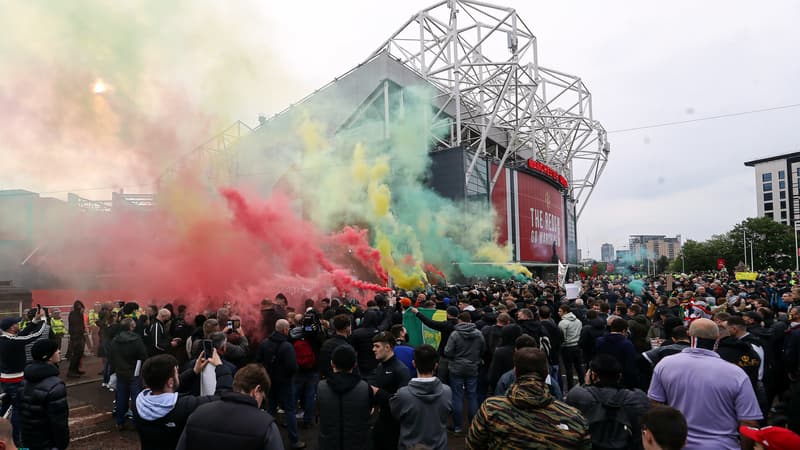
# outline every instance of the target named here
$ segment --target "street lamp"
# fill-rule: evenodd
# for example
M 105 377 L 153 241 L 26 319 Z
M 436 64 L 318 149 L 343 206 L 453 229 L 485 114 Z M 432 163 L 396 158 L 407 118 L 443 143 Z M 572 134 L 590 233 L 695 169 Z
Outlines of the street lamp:
M 796 272 L 800 271 L 800 249 L 798 249 L 798 235 L 797 237 L 798 229 L 798 225 L 800 225 L 796 222 L 793 222 L 794 226 L 794 232 L 795 244 L 794 249 L 796 264 L 796 268 L 795 272 Z

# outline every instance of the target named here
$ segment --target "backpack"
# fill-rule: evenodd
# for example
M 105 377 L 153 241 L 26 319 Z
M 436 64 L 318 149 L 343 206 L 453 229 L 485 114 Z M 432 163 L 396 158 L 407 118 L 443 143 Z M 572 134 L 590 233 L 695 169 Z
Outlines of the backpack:
M 595 404 L 585 415 L 588 425 L 593 449 L 625 449 L 630 447 L 633 441 L 631 421 L 624 407 L 625 389 L 620 389 L 610 398 L 604 402 L 600 399 L 597 388 L 590 387 L 585 388 L 595 400 Z
M 316 367 L 316 357 L 312 347 L 306 339 L 299 339 L 293 343 L 296 355 L 296 360 L 299 367 L 303 369 L 312 369 Z

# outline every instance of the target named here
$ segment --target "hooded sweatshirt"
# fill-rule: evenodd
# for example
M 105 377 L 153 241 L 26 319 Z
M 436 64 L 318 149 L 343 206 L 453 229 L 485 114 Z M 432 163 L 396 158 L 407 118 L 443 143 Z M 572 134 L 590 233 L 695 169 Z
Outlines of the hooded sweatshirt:
M 558 325 L 564 337 L 563 347 L 574 347 L 578 345 L 581 333 L 582 324 L 572 312 L 570 312 L 562 316 L 561 320 Z
M 473 421 L 466 438 L 467 449 L 590 449 L 591 445 L 586 421 L 582 415 L 574 408 L 554 399 L 549 392 L 540 376 L 529 374 L 521 377 L 510 387 L 506 395 L 491 397 L 484 401 Z
M 136 407 L 133 411 L 141 443 L 142 450 L 160 450 L 175 449 L 181 434 L 189 417 L 195 410 L 200 405 L 214 401 L 219 397 L 205 396 L 200 397 L 191 395 L 174 393 L 165 393 L 154 395 L 150 389 L 145 389 L 136 397 Z M 231 378 L 230 371 L 224 365 L 216 366 L 217 390 L 219 394 L 221 386 L 231 384 L 224 381 Z M 180 375 L 180 384 L 187 383 L 194 377 L 198 376 L 190 369 Z
M 399 449 L 403 450 L 411 448 L 416 444 L 424 444 L 435 450 L 447 450 L 447 434 L 446 429 L 448 417 L 452 409 L 451 405 L 452 395 L 450 387 L 443 384 L 437 377 L 431 378 L 413 378 L 407 386 L 400 388 L 396 394 L 389 400 L 392 414 L 400 423 L 400 430 Z
M 318 388 L 318 404 L 320 425 L 319 434 L 319 450 L 358 450 L 368 448 L 370 443 L 369 434 L 369 419 L 373 402 L 372 391 L 368 384 L 356 373 L 332 373 L 330 377 L 320 382 Z
M 486 345 L 483 336 L 473 323 L 458 323 L 448 341 L 445 351 L 445 356 L 451 360 L 449 367 L 450 373 L 456 376 L 463 377 L 474 377 L 478 375 L 478 367 Z

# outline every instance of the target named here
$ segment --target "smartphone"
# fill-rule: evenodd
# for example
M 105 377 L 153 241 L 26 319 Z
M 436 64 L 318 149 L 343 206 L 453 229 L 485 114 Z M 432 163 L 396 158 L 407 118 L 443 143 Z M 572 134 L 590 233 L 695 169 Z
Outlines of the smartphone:
M 232 320 L 228 320 L 227 323 L 227 327 L 231 328 L 235 328 L 233 326 L 233 322 Z
M 213 345 L 212 341 L 208 339 L 205 339 L 201 342 L 203 342 L 203 349 L 205 356 L 206 359 L 210 359 L 213 355 Z
M 235 330 L 239 329 L 241 324 L 241 321 L 238 319 L 232 321 L 233 325 L 232 328 Z

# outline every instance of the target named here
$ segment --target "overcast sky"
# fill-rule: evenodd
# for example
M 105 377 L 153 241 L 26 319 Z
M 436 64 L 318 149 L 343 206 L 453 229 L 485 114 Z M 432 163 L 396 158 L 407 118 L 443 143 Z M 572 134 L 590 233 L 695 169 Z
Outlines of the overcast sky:
M 640 131 L 613 133 L 619 129 L 800 103 L 800 40 L 796 31 L 800 18 L 800 3 L 793 1 L 772 1 L 759 4 L 741 1 L 676 1 L 664 2 L 612 1 L 592 2 L 503 0 L 499 3 L 516 8 L 538 39 L 540 64 L 581 77 L 592 92 L 595 117 L 610 131 L 611 159 L 578 225 L 578 241 L 584 257 L 600 258 L 600 244 L 611 241 L 618 249 L 627 245 L 628 234 L 681 234 L 684 238 L 705 239 L 756 213 L 753 169 L 742 166 L 744 161 L 770 155 L 800 150 L 800 108 Z M 273 114 L 287 106 L 286 102 L 301 98 L 360 63 L 415 12 L 430 5 L 432 1 L 407 0 L 402 2 L 342 0 L 334 2 L 292 2 L 268 0 L 259 3 L 265 22 L 262 30 L 248 30 L 248 43 L 267 47 L 271 66 L 293 80 L 250 92 L 249 104 L 265 105 L 241 110 L 240 119 L 254 125 L 258 112 Z M 58 180 L 57 186 L 80 187 L 92 181 Z M 33 168 L 22 165 L 14 171 L 20 175 Z M 24 186 L 36 190 L 36 182 Z
M 682 1 L 660 2 L 616 1 L 591 2 L 505 0 L 499 3 L 516 8 L 538 39 L 540 64 L 580 76 L 592 92 L 595 117 L 609 130 L 612 150 L 607 168 L 578 225 L 578 241 L 584 257 L 600 258 L 600 244 L 610 241 L 617 248 L 626 247 L 628 234 L 666 234 L 701 240 L 730 229 L 736 223 L 756 214 L 754 173 L 742 162 L 770 155 L 800 150 L 800 108 L 625 133 L 612 133 L 624 128 L 800 103 L 800 40 L 796 31 L 800 18 L 800 2 L 778 1 L 761 4 L 739 1 Z M 266 7 L 285 18 L 274 31 L 282 35 L 280 53 L 289 67 L 296 67 L 303 84 L 316 88 L 361 61 L 415 12 L 432 2 L 412 0 L 394 3 L 367 1 L 320 2 L 311 13 L 304 2 L 269 2 Z

